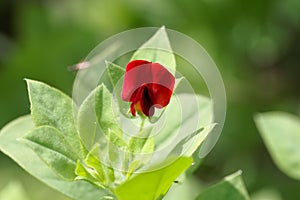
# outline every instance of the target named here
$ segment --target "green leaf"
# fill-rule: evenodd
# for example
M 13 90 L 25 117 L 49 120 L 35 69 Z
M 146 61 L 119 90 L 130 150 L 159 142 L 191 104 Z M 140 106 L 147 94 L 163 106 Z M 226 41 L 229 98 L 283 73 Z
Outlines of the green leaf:
M 82 157 L 81 152 L 81 148 L 79 138 L 74 124 L 73 107 L 72 99 L 60 91 L 45 84 L 37 81 L 26 79 L 29 94 L 29 98 L 31 103 L 31 111 L 32 119 L 36 127 L 46 125 L 52 126 L 59 130 L 63 135 L 73 149 L 73 150 L 77 155 L 78 157 Z
M 56 129 L 50 126 L 41 126 L 32 130 L 27 134 L 23 137 L 22 142 L 23 141 L 31 148 L 32 148 L 37 155 L 58 175 L 62 178 L 72 181 L 75 177 L 75 169 L 77 158 L 72 150 L 71 146 L 65 140 L 62 134 Z
M 107 167 L 104 167 L 100 161 L 94 154 L 99 154 L 99 147 L 97 144 L 96 147 L 88 154 L 86 160 L 85 158 L 85 162 L 87 166 L 88 167 L 93 169 L 95 173 L 94 177 L 101 182 L 105 182 L 107 178 L 106 177 L 104 169 Z
M 76 181 L 70 182 L 57 177 L 57 175 L 41 160 L 33 150 L 23 143 L 18 141 L 18 138 L 22 138 L 24 134 L 34 127 L 34 125 L 31 119 L 31 116 L 27 116 L 21 117 L 13 121 L 4 127 L 0 132 L 0 150 L 4 153 L 10 157 L 16 162 L 24 169 L 32 175 L 44 183 L 53 188 L 74 199 L 87 200 L 93 200 L 106 197 L 107 196 L 113 196 L 110 191 L 104 189 L 100 189 L 89 183 L 85 181 Z
M 198 178 L 195 176 L 190 176 L 186 177 L 184 173 L 183 175 L 179 177 L 179 178 L 175 180 L 179 182 L 178 183 L 174 183 L 166 195 L 163 199 L 164 200 L 190 200 L 194 199 L 199 195 L 199 191 L 201 188 L 200 182 Z
M 0 191 L 0 200 L 28 200 L 30 199 L 27 194 L 23 187 L 22 187 L 21 183 L 17 182 L 12 182 L 8 184 Z
M 117 106 L 113 105 L 114 101 L 113 100 L 112 95 L 106 87 L 102 84 L 102 85 L 98 86 L 96 90 L 95 97 L 95 105 L 96 115 L 101 128 L 105 135 L 109 138 L 109 142 L 118 147 L 124 149 L 126 149 L 127 145 L 125 141 L 122 138 L 122 131 L 119 124 L 119 120 Z
M 155 138 L 153 137 L 149 137 L 143 146 L 141 150 L 141 153 L 150 154 L 152 154 L 154 150 L 155 144 Z
M 291 114 L 283 112 L 267 112 L 269 113 L 257 114 L 255 118 L 256 125 L 271 156 L 274 161 L 279 168 L 290 177 L 300 180 L 300 146 L 299 148 L 300 140 L 300 118 Z
M 164 26 L 163 26 L 147 41 L 136 51 L 135 52 L 132 57 L 131 60 L 146 60 L 152 62 L 156 62 L 161 64 L 169 69 L 171 73 L 175 74 L 176 69 L 176 65 L 175 56 L 174 56 L 168 36 Z
M 116 188 L 116 193 L 119 199 L 120 200 L 141 200 L 139 199 L 148 200 L 152 200 L 160 198 L 167 193 L 168 190 L 171 186 L 174 180 L 185 170 L 191 165 L 193 159 L 184 157 L 179 157 L 176 161 L 165 167 L 158 170 L 135 174 L 132 178 Z
M 85 167 L 81 162 L 81 161 L 78 160 L 77 163 L 75 172 L 77 176 L 75 180 L 84 180 L 88 181 L 93 184 L 101 188 L 104 188 L 103 184 L 95 177 L 95 172 L 94 174 L 93 169 Z
M 125 73 L 125 69 L 113 63 L 106 61 L 107 73 L 111 83 L 113 87 L 112 92 L 113 95 L 119 105 L 119 111 L 122 112 L 123 115 L 128 117 L 129 118 L 131 117 L 129 116 L 128 115 L 128 102 L 125 102 L 121 97 L 122 88 L 123 84 L 123 77 Z
M 164 148 L 167 144 L 170 151 L 178 146 L 179 142 L 182 146 L 184 140 L 185 142 L 190 141 L 187 139 L 194 139 L 194 141 L 198 141 L 196 145 L 187 147 L 192 150 L 187 154 L 188 157 L 191 156 L 191 151 L 195 151 L 195 147 L 197 148 L 209 133 L 213 127 L 212 120 L 212 104 L 209 98 L 200 95 L 188 94 L 182 94 L 180 93 L 172 97 L 170 103 L 167 107 L 164 114 L 166 115 L 166 121 L 164 122 L 164 126 L 156 137 L 155 142 L 158 148 Z M 203 128 L 206 128 L 202 132 L 198 132 Z M 157 122 L 160 123 L 163 118 Z M 182 148 L 180 149 L 185 150 L 186 148 Z M 176 151 L 180 154 L 182 152 Z
M 279 191 L 275 189 L 269 188 L 264 188 L 257 191 L 253 194 L 251 194 L 251 200 L 283 200 Z
M 204 128 L 199 129 L 179 142 L 170 154 L 188 156 L 186 157 L 191 157 L 193 154 L 199 147 L 204 140 L 213 128 L 214 126 L 214 124 Z M 187 146 L 189 146 L 185 148 L 188 150 L 184 150 L 186 145 Z
M 119 141 L 115 139 L 119 139 L 116 137 L 116 133 L 113 132 L 113 130 L 109 130 L 108 137 L 108 142 L 107 146 L 109 162 L 110 166 L 115 169 L 116 168 L 120 169 L 118 168 L 121 166 L 122 166 L 122 171 L 124 167 L 122 164 L 123 156 L 124 153 L 122 149 L 118 148 L 119 147 L 115 145 L 119 143 Z
M 226 177 L 220 182 L 208 188 L 201 193 L 196 199 L 197 200 L 207 200 L 211 199 L 216 200 L 222 200 L 226 199 L 235 200 L 250 200 L 249 196 L 246 189 L 245 188 L 241 175 L 241 171 L 239 171 L 227 177 Z
M 151 159 L 155 144 L 154 141 L 154 137 L 152 136 L 150 137 L 153 126 L 151 126 L 144 129 L 136 136 L 132 136 L 129 141 L 128 148 L 128 152 L 126 152 L 126 156 L 128 168 L 127 178 L 131 176 L 134 171 L 135 171 L 148 163 Z
M 154 127 L 146 127 L 142 132 L 135 136 L 132 136 L 129 141 L 128 148 L 129 152 L 140 154 L 138 153 L 152 153 L 154 149 L 154 137 L 149 137 L 153 128 Z
M 102 133 L 99 129 L 99 127 L 96 115 L 95 108 L 95 94 L 97 89 L 94 89 L 86 98 L 81 105 L 78 111 L 77 120 L 77 125 L 79 134 L 82 142 L 85 147 L 88 151 L 92 150 L 93 147 L 95 143 L 99 141 L 99 137 L 100 138 Z
M 106 64 L 108 72 L 109 77 L 111 82 L 114 87 L 116 87 L 116 86 L 121 79 L 124 75 L 125 73 L 125 69 L 115 64 L 110 62 L 106 62 Z
M 102 162 L 98 159 L 97 154 L 99 155 L 99 145 L 95 145 L 95 147 L 88 154 L 86 159 L 85 160 L 84 164 L 81 162 L 77 162 L 76 173 L 79 176 L 75 178 L 78 179 L 83 179 L 88 181 L 98 186 L 98 187 L 102 187 L 106 186 L 107 187 L 112 186 L 114 181 L 115 181 L 114 172 L 112 168 L 102 164 Z

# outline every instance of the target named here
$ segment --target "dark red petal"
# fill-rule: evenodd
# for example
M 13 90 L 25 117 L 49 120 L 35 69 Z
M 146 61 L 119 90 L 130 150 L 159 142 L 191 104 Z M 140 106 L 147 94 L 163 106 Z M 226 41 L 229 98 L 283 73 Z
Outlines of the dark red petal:
M 152 93 L 153 97 L 152 96 L 152 101 L 155 107 L 160 108 L 164 107 L 169 104 L 170 99 L 172 95 L 172 90 L 162 85 L 157 84 L 153 84 L 151 85 L 152 89 Z
M 132 102 L 131 107 L 131 113 L 135 113 L 136 111 L 140 111 L 144 113 L 147 116 L 151 116 L 154 114 L 154 110 L 153 103 L 150 97 L 149 90 L 148 91 L 147 85 L 143 85 L 135 91 L 130 100 Z M 135 116 L 134 114 L 133 116 Z
M 139 60 L 135 61 L 132 61 L 127 65 L 122 89 L 121 96 L 124 101 L 131 101 L 131 99 L 134 94 L 138 88 L 145 84 L 150 83 L 152 82 L 152 78 L 151 63 L 147 61 Z
M 143 85 L 138 88 L 137 89 L 130 98 L 130 102 L 132 102 L 136 103 L 142 99 L 143 98 L 144 88 L 145 90 L 145 85 Z
M 151 100 L 149 92 L 147 87 L 145 85 L 142 90 L 142 98 L 140 100 L 140 105 L 142 109 L 142 112 L 147 116 L 152 116 L 154 113 L 154 109 L 152 100 Z
M 175 82 L 175 78 L 165 67 L 158 63 L 153 63 L 143 60 L 136 60 L 131 62 L 127 64 L 122 91 L 122 100 L 127 101 L 133 102 L 131 103 L 130 110 L 133 116 L 135 116 L 137 111 L 141 111 L 147 116 L 152 116 L 154 113 L 154 107 L 160 108 L 165 107 L 169 103 L 174 87 Z

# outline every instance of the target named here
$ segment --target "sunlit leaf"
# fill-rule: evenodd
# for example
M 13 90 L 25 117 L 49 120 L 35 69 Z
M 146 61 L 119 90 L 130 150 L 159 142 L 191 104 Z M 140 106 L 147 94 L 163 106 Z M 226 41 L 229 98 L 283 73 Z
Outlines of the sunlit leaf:
M 154 149 L 153 137 L 150 137 L 153 127 L 148 127 L 146 128 L 145 128 L 140 132 L 130 138 L 129 142 L 128 147 L 129 152 L 136 153 L 152 153 Z
M 76 180 L 84 180 L 88 181 L 93 184 L 101 188 L 104 188 L 104 185 L 96 178 L 95 178 L 94 174 L 93 169 L 85 167 L 78 159 L 75 172 L 77 176 L 75 179 Z
M 254 192 L 256 193 L 251 194 L 251 200 L 283 200 L 279 191 L 274 189 L 269 188 L 265 188 L 263 189 L 259 189 L 261 190 Z
M 84 146 L 90 151 L 94 145 L 98 140 L 102 132 L 99 130 L 99 126 L 97 120 L 95 109 L 95 93 L 96 89 L 89 94 L 79 108 L 77 116 L 77 125 L 80 137 Z
M 175 156 L 185 156 L 190 157 L 199 147 L 203 141 L 210 132 L 214 125 L 212 123 L 212 105 L 210 99 L 199 95 L 185 94 L 180 93 L 173 97 L 164 114 L 166 117 L 159 120 L 158 123 L 165 125 L 160 129 L 159 133 L 155 137 L 155 148 L 159 150 L 159 153 L 155 153 L 153 159 L 153 163 L 162 161 L 170 155 Z
M 71 146 L 76 154 L 80 157 L 82 157 L 81 153 L 81 149 L 78 135 L 75 127 L 73 113 L 73 106 L 72 99 L 60 91 L 45 84 L 41 82 L 36 81 L 27 79 L 26 81 L 28 87 L 29 97 L 31 104 L 31 112 L 33 123 L 37 126 L 49 125 L 54 127 L 60 131 Z
M 118 169 L 122 168 L 123 171 L 124 169 L 123 160 L 124 154 L 125 152 L 115 144 L 120 144 L 118 137 L 116 140 L 116 134 L 113 130 L 109 130 L 108 137 L 107 152 L 109 160 L 109 164 L 113 169 L 117 168 Z M 122 140 L 119 140 L 125 143 L 120 147 L 123 147 L 127 144 Z
M 100 181 L 104 182 L 106 181 L 105 168 L 95 154 L 99 154 L 99 148 L 97 144 L 96 147 L 88 154 L 86 159 L 85 160 L 86 166 L 92 168 L 95 172 L 95 178 Z
M 51 169 L 62 178 L 72 181 L 75 177 L 75 170 L 76 162 L 78 158 L 74 152 L 73 152 L 71 147 L 60 132 L 56 129 L 52 127 L 48 126 L 41 126 L 32 130 L 21 139 L 33 150 L 49 167 Z
M 95 109 L 97 118 L 101 128 L 104 133 L 109 138 L 109 142 L 110 142 L 118 147 L 125 149 L 127 145 L 125 141 L 121 138 L 123 133 L 118 122 L 119 120 L 117 107 L 113 105 L 113 100 L 112 95 L 106 87 L 102 84 L 103 85 L 98 86 L 95 92 Z
M 106 62 L 106 64 L 108 72 L 109 77 L 111 82 L 114 87 L 115 87 L 122 77 L 123 75 L 124 77 L 125 69 L 115 64 L 110 62 Z
M 196 151 L 207 136 L 210 132 L 214 126 L 213 124 L 209 126 L 199 129 L 180 141 L 172 151 L 170 154 L 174 154 L 176 155 L 181 154 L 188 157 L 191 157 L 195 151 Z M 186 147 L 187 145 L 189 147 Z M 186 148 L 186 151 L 185 149 Z
M 291 114 L 286 113 L 282 112 L 269 112 L 267 113 L 257 114 L 255 117 L 255 121 L 259 131 L 274 161 L 281 170 L 288 175 L 293 178 L 300 180 L 300 124 L 300 118 Z
M 22 183 L 16 182 L 12 182 L 8 184 L 0 191 L 0 200 L 29 200 L 30 198 L 29 199 L 28 195 L 25 190 L 21 184 Z
M 137 133 L 137 135 L 131 137 L 129 141 L 128 148 L 127 157 L 129 165 L 128 168 L 128 176 L 132 176 L 131 175 L 134 171 L 147 164 L 151 159 L 155 144 L 155 138 L 152 136 L 150 136 L 153 128 L 151 125 L 150 127 L 144 128 L 141 132 Z
M 120 200 L 138 200 L 142 199 L 145 200 L 149 200 L 158 199 L 164 196 L 173 183 L 174 180 L 185 170 L 191 165 L 193 159 L 184 157 L 179 157 L 176 161 L 165 167 L 158 170 L 135 174 L 131 179 L 127 181 L 123 184 L 116 188 L 116 194 Z
M 175 58 L 165 27 L 161 27 L 158 31 L 135 52 L 132 57 L 131 60 L 146 60 L 152 62 L 157 62 L 166 67 L 170 70 L 171 73 L 175 73 L 176 67 L 176 63 Z
M 217 200 L 223 200 L 227 199 L 234 200 L 250 200 L 249 196 L 246 189 L 241 176 L 241 172 L 239 171 L 235 173 L 226 177 L 220 182 L 204 190 L 196 199 L 197 200 L 210 200 L 208 199 Z
M 163 199 L 164 200 L 178 200 L 176 199 L 185 200 L 192 200 L 196 198 L 199 194 L 199 192 L 203 187 L 200 183 L 196 176 L 190 176 L 186 177 L 184 173 L 183 175 L 176 179 L 177 182 L 172 185 L 172 186 L 166 195 Z
M 24 137 L 24 134 L 34 127 L 34 125 L 31 119 L 31 116 L 25 116 L 17 119 L 13 121 L 4 127 L 0 132 L 0 150 L 4 153 L 10 157 L 29 173 L 44 183 L 53 188 L 74 199 L 87 200 L 93 200 L 101 198 L 108 196 L 113 196 L 109 191 L 104 189 L 100 189 L 89 183 L 85 181 L 66 181 L 58 177 L 37 155 L 33 150 L 23 143 L 18 141 L 18 139 Z

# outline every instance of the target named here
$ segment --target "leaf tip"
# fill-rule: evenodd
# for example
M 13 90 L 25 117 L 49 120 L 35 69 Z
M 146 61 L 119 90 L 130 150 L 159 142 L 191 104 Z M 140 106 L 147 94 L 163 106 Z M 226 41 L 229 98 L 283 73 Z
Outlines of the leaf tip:
M 260 119 L 260 116 L 263 114 L 261 113 L 257 112 L 253 114 L 254 121 L 255 119 L 256 121 L 259 117 Z
M 108 66 L 113 63 L 107 60 L 104 61 L 107 67 Z
M 242 175 L 243 172 L 240 168 L 236 173 L 236 175 Z
M 23 78 L 24 82 L 25 80 L 27 84 L 28 84 L 35 82 L 39 82 L 28 78 Z

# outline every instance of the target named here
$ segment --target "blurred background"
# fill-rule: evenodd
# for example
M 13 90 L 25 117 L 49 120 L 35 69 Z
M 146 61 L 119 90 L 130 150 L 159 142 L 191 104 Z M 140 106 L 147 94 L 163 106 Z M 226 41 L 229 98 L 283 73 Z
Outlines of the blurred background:
M 243 170 L 243 176 L 249 192 L 255 199 L 266 199 L 266 195 L 273 199 L 300 199 L 300 182 L 287 177 L 274 165 L 253 122 L 253 115 L 258 112 L 273 110 L 281 110 L 300 115 L 300 0 L 254 0 L 250 1 L 230 0 L 164 0 L 125 0 L 89 0 L 85 1 L 75 0 L 0 0 L 0 128 L 18 116 L 29 113 L 29 105 L 24 77 L 40 80 L 54 86 L 71 95 L 73 81 L 75 73 L 68 71 L 67 67 L 79 62 L 100 42 L 112 35 L 131 28 L 150 26 L 162 26 L 182 32 L 198 41 L 208 52 L 216 63 L 223 77 L 227 93 L 228 109 L 224 130 L 215 148 L 204 160 L 196 173 L 197 178 L 204 184 L 210 184 L 239 169 Z M 8 191 L 15 186 L 33 200 L 48 199 L 64 200 L 68 199 L 32 178 L 10 159 L 0 152 L 0 190 Z

